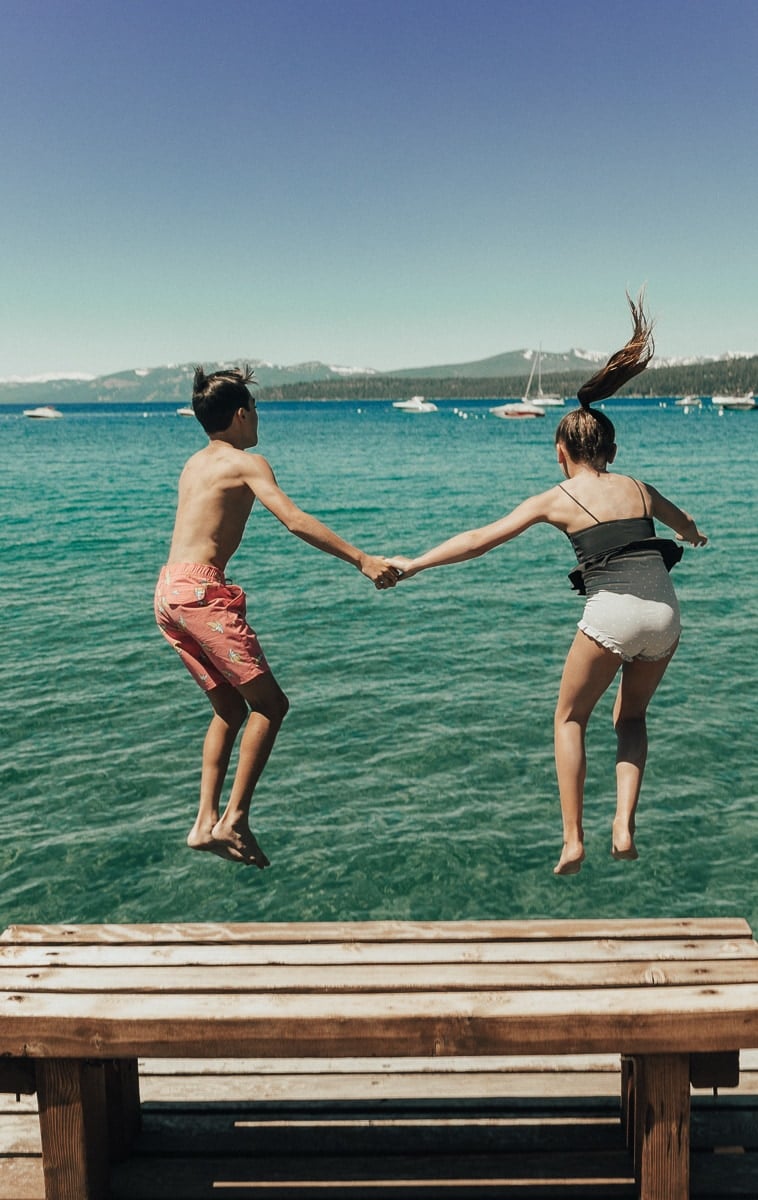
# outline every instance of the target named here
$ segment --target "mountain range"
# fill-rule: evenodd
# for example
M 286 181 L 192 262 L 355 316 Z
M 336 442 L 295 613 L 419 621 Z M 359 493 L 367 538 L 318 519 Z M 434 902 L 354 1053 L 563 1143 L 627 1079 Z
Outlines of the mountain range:
M 368 367 L 332 366 L 316 360 L 283 367 L 257 358 L 238 359 L 231 363 L 204 363 L 206 371 L 247 364 L 254 369 L 260 398 L 320 397 L 385 396 L 393 392 L 392 380 L 400 384 L 419 385 L 423 381 L 427 391 L 442 395 L 456 395 L 457 380 L 461 383 L 461 395 L 523 393 L 536 352 L 532 350 L 515 350 L 475 361 L 382 371 Z M 0 380 L 0 404 L 19 403 L 31 405 L 51 403 L 129 402 L 147 404 L 158 401 L 188 403 L 194 367 L 191 363 L 141 368 L 98 376 L 16 378 Z M 758 356 L 726 355 L 719 359 L 654 359 L 650 369 L 660 372 L 651 394 L 676 394 L 681 376 L 681 390 L 709 393 L 709 388 L 746 390 L 758 385 Z M 542 352 L 541 371 L 546 387 L 575 390 L 577 380 L 591 375 L 607 358 L 606 353 L 573 349 L 562 353 Z

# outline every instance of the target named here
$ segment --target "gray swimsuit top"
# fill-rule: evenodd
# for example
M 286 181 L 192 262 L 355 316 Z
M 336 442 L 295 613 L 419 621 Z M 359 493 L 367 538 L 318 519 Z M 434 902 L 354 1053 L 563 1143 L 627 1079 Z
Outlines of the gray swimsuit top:
M 683 547 L 672 540 L 657 537 L 652 517 L 647 514 L 646 500 L 638 481 L 634 480 L 642 498 L 644 515 L 636 518 L 627 518 L 601 522 L 562 485 L 558 486 L 593 519 L 595 524 L 568 536 L 576 554 L 578 566 L 568 574 L 573 588 L 583 595 L 592 594 L 602 587 L 608 588 L 612 576 L 611 591 L 633 592 L 633 575 L 640 558 L 654 554 L 661 557 L 668 572 L 682 558 Z

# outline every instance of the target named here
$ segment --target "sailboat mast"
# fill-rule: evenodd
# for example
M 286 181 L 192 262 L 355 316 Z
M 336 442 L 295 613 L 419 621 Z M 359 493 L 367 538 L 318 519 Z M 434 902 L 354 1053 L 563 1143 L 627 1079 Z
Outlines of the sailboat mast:
M 523 402 L 528 400 L 530 390 L 534 374 L 538 359 L 535 357 L 532 362 L 531 369 L 527 385 L 526 390 L 522 398 Z

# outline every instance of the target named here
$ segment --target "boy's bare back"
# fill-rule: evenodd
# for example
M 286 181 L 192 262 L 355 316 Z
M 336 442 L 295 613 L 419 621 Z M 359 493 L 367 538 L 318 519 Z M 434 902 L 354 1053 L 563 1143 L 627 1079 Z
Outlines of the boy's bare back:
M 192 456 L 186 463 L 179 480 L 176 518 L 168 562 L 204 563 L 215 566 L 222 571 L 239 546 L 255 499 L 254 482 L 256 457 L 220 441 L 211 441 L 207 446 Z

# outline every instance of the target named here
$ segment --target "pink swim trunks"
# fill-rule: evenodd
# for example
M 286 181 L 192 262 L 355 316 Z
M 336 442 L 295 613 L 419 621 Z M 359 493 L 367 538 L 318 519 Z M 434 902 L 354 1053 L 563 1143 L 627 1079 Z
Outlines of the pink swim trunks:
M 242 589 L 227 583 L 221 570 L 207 564 L 171 563 L 161 570 L 155 594 L 155 616 L 162 633 L 179 654 L 186 667 L 202 689 L 208 692 L 225 681 L 235 686 L 243 685 L 268 672 L 269 668 L 255 633 L 246 621 L 246 599 Z

